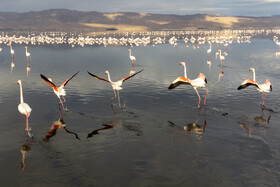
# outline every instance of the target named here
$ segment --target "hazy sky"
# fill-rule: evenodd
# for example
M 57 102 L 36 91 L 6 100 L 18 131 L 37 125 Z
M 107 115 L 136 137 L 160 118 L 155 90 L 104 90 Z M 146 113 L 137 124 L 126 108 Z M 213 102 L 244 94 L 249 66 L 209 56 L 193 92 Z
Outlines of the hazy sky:
M 1 0 L 0 12 L 22 12 L 46 10 L 47 9 L 64 8 L 74 10 L 85 11 L 114 12 L 134 12 L 168 14 L 179 14 L 184 15 L 200 13 L 230 15 L 237 16 L 241 15 L 248 16 L 261 16 L 280 15 L 280 0 L 190 0 L 121 0 Z

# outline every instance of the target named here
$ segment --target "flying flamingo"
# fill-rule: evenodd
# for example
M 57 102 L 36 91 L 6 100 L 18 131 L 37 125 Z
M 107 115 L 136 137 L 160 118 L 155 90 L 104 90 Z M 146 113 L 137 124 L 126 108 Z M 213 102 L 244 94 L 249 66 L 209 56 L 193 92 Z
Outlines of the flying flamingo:
M 20 85 L 20 104 L 18 105 L 18 109 L 20 113 L 25 115 L 26 117 L 26 130 L 28 133 L 30 129 L 29 128 L 28 122 L 28 118 L 30 115 L 32 109 L 30 107 L 27 103 L 24 103 L 23 96 L 22 85 L 22 81 L 20 80 L 18 80 L 17 83 L 18 84 Z
M 133 66 L 136 60 L 135 56 L 132 56 L 131 53 L 131 49 L 127 50 L 129 51 L 129 55 L 131 62 L 132 60 L 132 64 Z
M 64 86 L 66 86 L 66 85 L 73 77 L 79 73 L 79 71 L 76 73 L 65 81 L 66 82 L 62 83 L 60 87 L 58 87 L 53 83 L 51 79 L 44 76 L 45 75 L 40 74 L 42 79 L 52 87 L 54 92 L 57 96 L 59 99 L 60 100 L 59 105 L 61 104 L 63 109 L 64 110 L 65 110 L 64 107 L 63 103 L 67 102 L 66 101 L 64 97 L 65 95 L 66 97 L 66 91 L 64 90 Z M 64 98 L 63 99 L 63 101 L 62 101 L 60 97 Z
M 193 87 L 197 94 L 199 99 L 198 108 L 200 108 L 200 104 L 201 98 L 197 90 L 197 88 L 201 88 L 207 91 L 204 101 L 204 105 L 206 105 L 206 100 L 208 93 L 208 89 L 205 88 L 205 84 L 207 83 L 207 80 L 204 74 L 200 73 L 199 74 L 198 78 L 191 80 L 187 78 L 187 72 L 185 62 L 179 62 L 181 63 L 179 64 L 184 66 L 184 77 L 179 77 L 175 80 L 173 81 L 169 87 L 169 91 L 171 89 L 173 89 L 182 84 L 189 84 Z
M 105 75 L 106 74 L 108 75 L 108 79 L 102 78 L 99 77 L 89 72 L 88 73 L 93 77 L 99 80 L 102 80 L 107 82 L 110 83 L 113 89 L 115 97 L 112 97 L 111 100 L 112 101 L 118 96 L 119 107 L 121 107 L 120 103 L 119 90 L 122 90 L 122 86 L 121 88 L 123 82 L 129 79 L 139 73 L 143 71 L 143 68 L 142 70 L 135 73 L 129 76 L 123 78 L 118 81 L 115 82 L 111 81 L 111 80 L 110 76 L 109 71 L 105 71 Z M 116 92 L 117 90 L 117 94 L 116 96 Z
M 237 88 L 238 90 L 243 89 L 251 85 L 255 86 L 258 91 L 262 93 L 262 107 L 264 107 L 264 101 L 266 96 L 266 92 L 267 93 L 272 91 L 272 85 L 270 81 L 268 80 L 266 80 L 264 84 L 259 84 L 256 82 L 255 73 L 255 68 L 251 68 L 248 70 L 253 72 L 253 81 L 252 79 L 248 79 L 244 80 L 238 88 Z

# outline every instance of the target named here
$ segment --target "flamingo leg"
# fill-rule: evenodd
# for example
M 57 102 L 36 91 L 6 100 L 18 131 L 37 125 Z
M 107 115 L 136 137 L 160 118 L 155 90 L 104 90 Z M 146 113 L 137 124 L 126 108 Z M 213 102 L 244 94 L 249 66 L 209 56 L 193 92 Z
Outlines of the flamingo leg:
M 66 102 L 66 98 L 65 100 L 64 96 L 62 96 L 64 104 Z
M 59 98 L 60 102 L 59 101 L 59 106 L 61 103 L 63 110 L 65 110 L 64 107 L 62 100 Z
M 30 131 L 29 130 L 28 117 L 28 115 L 26 115 L 26 132 Z
M 117 90 L 118 99 L 119 105 L 119 107 L 121 107 L 119 94 L 119 90 Z
M 197 94 L 199 99 L 198 108 L 200 108 L 200 104 L 201 98 L 197 90 L 197 88 L 194 88 Z
M 206 100 L 208 93 L 208 89 L 204 88 L 203 89 L 207 91 L 206 96 L 205 94 L 204 104 L 206 107 L 207 103 L 206 105 Z
M 116 100 L 117 94 L 116 96 L 116 91 L 114 90 L 113 89 L 114 93 L 115 96 L 111 98 L 111 103 L 115 98 Z

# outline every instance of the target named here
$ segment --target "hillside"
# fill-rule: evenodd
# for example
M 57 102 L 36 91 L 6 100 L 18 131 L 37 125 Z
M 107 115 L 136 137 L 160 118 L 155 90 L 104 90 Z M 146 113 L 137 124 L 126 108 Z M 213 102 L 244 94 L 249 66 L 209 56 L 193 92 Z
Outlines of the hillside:
M 266 28 L 273 28 L 280 27 L 280 16 L 262 17 L 233 17 L 218 15 L 207 15 L 203 14 L 191 15 L 180 15 L 150 14 L 126 12 L 113 13 L 87 12 L 63 9 L 50 9 L 52 10 L 47 10 L 35 12 L 18 13 L 12 12 L 0 12 L 0 31 L 62 31 L 83 31 L 92 32 L 113 30 L 114 32 L 156 30 L 170 30 L 203 29 L 243 29 Z

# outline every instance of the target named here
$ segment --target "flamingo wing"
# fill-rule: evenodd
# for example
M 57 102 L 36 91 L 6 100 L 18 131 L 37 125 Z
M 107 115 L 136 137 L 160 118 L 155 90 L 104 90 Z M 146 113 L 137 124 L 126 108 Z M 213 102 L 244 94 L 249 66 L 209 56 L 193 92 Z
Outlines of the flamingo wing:
M 172 82 L 168 89 L 171 90 L 169 89 L 173 89 L 177 87 L 182 84 L 191 84 L 191 82 L 188 78 L 182 77 L 178 77 L 177 79 Z
M 119 81 L 125 82 L 124 81 L 129 79 L 139 73 L 143 71 L 144 69 L 141 70 L 129 76 L 125 77 Z
M 75 76 L 79 73 L 79 71 L 65 81 L 65 82 L 61 85 L 66 86 L 67 83 Z
M 56 91 L 58 91 L 58 89 L 54 83 L 50 81 L 47 77 L 41 74 L 40 74 L 42 79 L 47 83 Z
M 240 90 L 245 88 L 251 85 L 256 86 L 258 89 L 259 87 L 258 83 L 250 79 L 246 79 L 248 80 L 244 80 L 237 89 Z
M 88 71 L 88 74 L 95 78 L 99 80 L 101 80 L 111 83 L 110 81 L 104 78 L 101 78 L 93 74 Z

